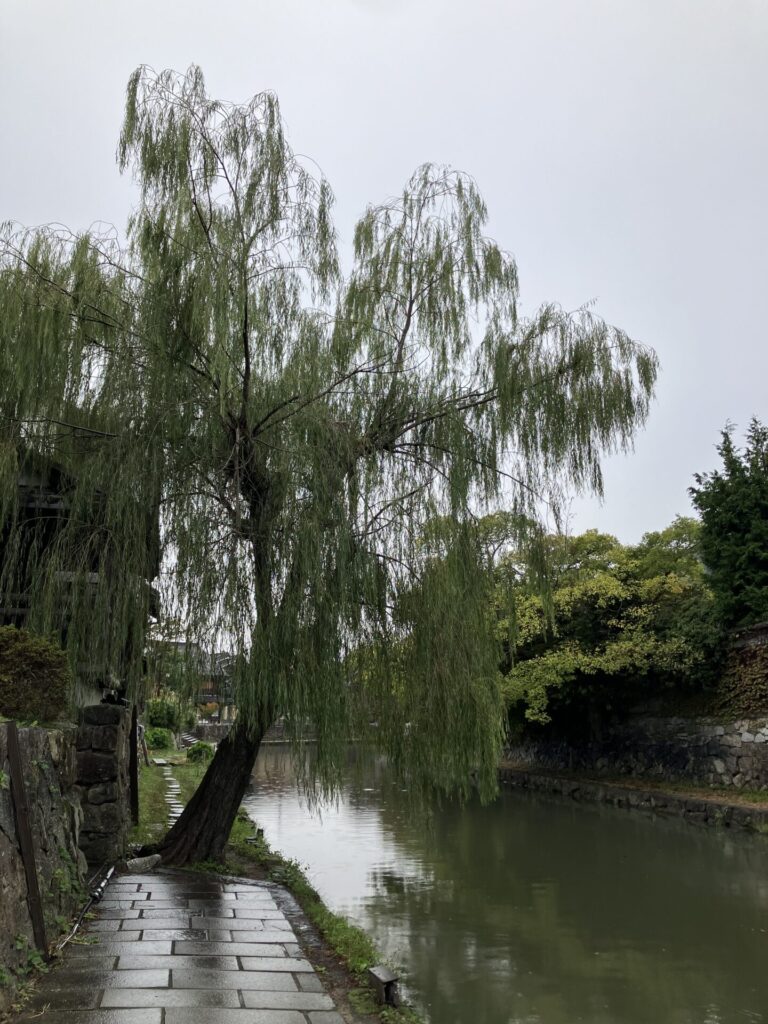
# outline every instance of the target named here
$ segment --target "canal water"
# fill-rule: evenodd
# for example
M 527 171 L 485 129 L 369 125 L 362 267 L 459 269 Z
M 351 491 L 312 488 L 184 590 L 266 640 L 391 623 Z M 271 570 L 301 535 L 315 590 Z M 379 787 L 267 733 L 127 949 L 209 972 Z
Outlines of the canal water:
M 287 749 L 269 745 L 261 750 L 245 805 L 273 847 L 300 862 L 327 903 L 367 930 L 387 956 L 404 965 L 408 995 L 433 1024 L 768 1024 L 768 837 L 744 835 L 621 810 L 514 791 L 503 792 L 493 805 L 444 806 L 433 810 L 428 821 L 414 815 L 380 763 L 361 775 L 351 772 L 338 804 L 313 809 L 298 795 Z

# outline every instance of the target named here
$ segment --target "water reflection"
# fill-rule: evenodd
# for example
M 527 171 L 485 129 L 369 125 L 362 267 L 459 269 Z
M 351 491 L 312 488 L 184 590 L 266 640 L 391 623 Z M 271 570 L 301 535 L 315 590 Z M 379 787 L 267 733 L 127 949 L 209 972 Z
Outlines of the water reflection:
M 407 965 L 409 992 L 434 1024 L 694 1024 L 764 1024 L 768 1016 L 768 840 L 691 826 L 672 820 L 519 793 L 504 793 L 493 806 L 442 807 L 432 813 L 430 826 L 412 816 L 378 763 L 364 776 L 352 775 L 339 803 L 311 812 L 297 794 L 286 749 L 268 746 L 260 755 L 247 805 L 274 847 L 302 862 L 327 903 L 368 930 L 385 953 Z

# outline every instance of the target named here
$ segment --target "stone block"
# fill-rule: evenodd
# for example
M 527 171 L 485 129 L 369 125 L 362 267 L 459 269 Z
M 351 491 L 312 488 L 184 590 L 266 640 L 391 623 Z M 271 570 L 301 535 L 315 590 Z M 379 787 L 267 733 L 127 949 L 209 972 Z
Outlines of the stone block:
M 120 735 L 121 731 L 118 726 L 108 726 L 90 727 L 92 734 L 91 741 L 91 745 L 94 750 L 103 751 L 117 751 L 120 745 Z
M 98 805 L 88 803 L 84 809 L 85 813 L 84 830 L 90 833 L 107 834 L 114 834 L 120 832 L 126 825 L 123 809 L 116 803 L 105 803 Z
M 116 726 L 127 720 L 130 714 L 129 710 L 123 706 L 111 704 L 97 704 L 83 708 L 81 714 L 82 724 L 87 725 L 103 726 L 108 725 Z
M 119 786 L 114 782 L 103 782 L 90 787 L 87 791 L 87 799 L 89 803 L 97 805 L 117 801 L 119 796 Z
M 114 756 L 104 753 L 98 753 L 91 751 L 79 751 L 77 755 L 77 783 L 88 785 L 100 782 L 112 781 L 118 777 L 118 763 Z
M 92 745 L 94 727 L 92 726 L 82 724 L 78 727 L 76 745 L 78 751 L 91 749 Z

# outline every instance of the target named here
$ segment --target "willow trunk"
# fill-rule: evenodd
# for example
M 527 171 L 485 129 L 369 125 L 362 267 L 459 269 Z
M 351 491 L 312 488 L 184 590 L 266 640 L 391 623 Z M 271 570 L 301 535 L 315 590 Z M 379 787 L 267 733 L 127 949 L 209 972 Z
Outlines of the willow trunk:
M 164 864 L 181 865 L 208 860 L 220 860 L 241 802 L 249 783 L 264 731 L 254 735 L 235 726 L 219 744 L 212 760 L 197 789 L 179 818 L 153 852 L 160 853 Z

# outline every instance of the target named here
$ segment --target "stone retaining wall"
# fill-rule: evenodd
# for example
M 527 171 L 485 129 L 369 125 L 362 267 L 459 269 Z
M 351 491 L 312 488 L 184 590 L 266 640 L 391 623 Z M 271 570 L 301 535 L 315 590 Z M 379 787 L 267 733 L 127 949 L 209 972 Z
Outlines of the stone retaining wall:
M 89 863 L 97 865 L 117 860 L 124 854 L 131 825 L 130 806 L 129 752 L 131 723 L 131 711 L 126 707 L 110 704 L 97 704 L 82 709 L 77 739 L 77 784 L 80 790 L 84 818 L 80 836 L 80 847 Z
M 610 727 L 600 741 L 582 745 L 551 742 L 532 742 L 511 745 L 506 752 L 506 759 L 512 763 L 558 770 L 592 771 L 662 779 L 689 780 L 698 784 L 768 790 L 768 718 L 733 720 L 637 717 Z
M 499 770 L 500 783 L 505 786 L 547 793 L 580 801 L 606 803 L 616 807 L 642 809 L 661 815 L 680 817 L 692 823 L 736 828 L 768 833 L 768 809 L 752 807 L 745 804 L 730 803 L 724 799 L 695 797 L 656 790 L 614 785 L 597 780 L 565 778 L 503 765 Z
M 58 936 L 83 900 L 86 860 L 77 845 L 83 816 L 76 784 L 76 726 L 64 726 L 57 729 L 19 728 L 18 737 L 38 876 L 48 939 L 52 940 Z M 14 808 L 9 783 L 10 775 L 7 741 L 7 724 L 0 724 L 0 886 L 0 1009 L 8 1003 L 18 979 L 33 971 L 38 961 L 27 900 L 27 883 L 19 846 Z
M 226 722 L 218 723 L 198 722 L 194 731 L 197 738 L 205 742 L 212 743 L 218 743 L 227 735 L 231 728 L 232 722 Z

